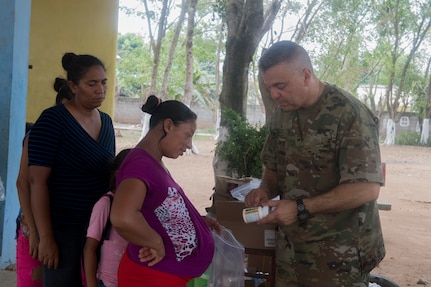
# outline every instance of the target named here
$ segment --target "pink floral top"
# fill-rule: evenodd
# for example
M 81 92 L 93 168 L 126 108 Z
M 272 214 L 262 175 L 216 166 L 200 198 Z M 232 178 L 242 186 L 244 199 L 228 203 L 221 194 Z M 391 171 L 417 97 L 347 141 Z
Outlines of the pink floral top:
M 194 207 L 181 188 L 161 165 L 143 149 L 135 148 L 129 154 L 124 161 L 117 175 L 117 186 L 123 180 L 129 178 L 136 178 L 144 181 L 148 189 L 146 197 L 141 209 L 142 214 L 153 229 L 160 234 L 164 241 L 166 257 L 160 262 L 151 268 L 180 276 L 197 277 L 204 273 L 210 264 L 214 253 L 214 241 L 210 230 L 202 217 Z M 127 250 L 129 257 L 136 263 L 146 266 L 148 264 L 139 261 L 138 254 L 140 246 L 129 243 Z

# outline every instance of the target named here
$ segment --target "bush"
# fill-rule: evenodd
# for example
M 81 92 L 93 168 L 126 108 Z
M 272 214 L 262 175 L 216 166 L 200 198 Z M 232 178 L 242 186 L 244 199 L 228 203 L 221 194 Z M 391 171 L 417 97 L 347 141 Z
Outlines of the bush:
M 260 178 L 262 174 L 262 162 L 260 156 L 267 134 L 267 129 L 263 127 L 254 126 L 248 123 L 246 119 L 235 112 L 231 110 L 223 111 L 223 119 L 228 133 L 226 139 L 223 141 L 218 141 L 216 146 L 215 153 L 218 156 L 223 160 L 227 162 L 227 176 L 250 177 Z
M 427 144 L 421 144 L 420 142 L 421 134 L 417 132 L 413 131 L 408 131 L 406 132 L 401 132 L 396 135 L 395 140 L 395 144 L 400 145 L 422 146 L 431 146 L 431 142 L 430 139 L 429 139 Z

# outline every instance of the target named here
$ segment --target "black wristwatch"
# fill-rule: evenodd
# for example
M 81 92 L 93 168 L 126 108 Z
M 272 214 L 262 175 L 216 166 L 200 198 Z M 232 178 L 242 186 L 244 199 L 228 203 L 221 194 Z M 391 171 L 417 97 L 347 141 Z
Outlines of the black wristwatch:
M 297 207 L 297 217 L 299 222 L 303 222 L 307 220 L 310 216 L 310 214 L 306 208 L 304 204 L 302 199 L 296 199 Z

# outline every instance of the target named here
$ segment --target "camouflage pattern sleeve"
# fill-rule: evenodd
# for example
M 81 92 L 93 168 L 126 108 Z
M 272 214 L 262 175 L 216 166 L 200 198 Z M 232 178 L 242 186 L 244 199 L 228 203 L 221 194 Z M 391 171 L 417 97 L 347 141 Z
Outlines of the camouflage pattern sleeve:
M 383 178 L 381 164 L 378 130 L 378 120 L 367 107 L 351 96 L 346 96 L 351 99 L 351 105 L 346 105 L 340 121 L 337 135 L 338 149 L 338 161 L 340 177 L 340 183 L 365 182 L 374 182 L 383 184 Z

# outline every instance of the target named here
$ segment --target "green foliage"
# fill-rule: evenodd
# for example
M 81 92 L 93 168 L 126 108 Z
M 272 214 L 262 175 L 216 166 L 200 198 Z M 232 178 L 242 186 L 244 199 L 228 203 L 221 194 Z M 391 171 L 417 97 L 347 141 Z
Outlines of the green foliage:
M 150 52 L 149 46 L 147 46 L 141 36 L 129 33 L 124 35 L 119 34 L 118 37 L 117 70 L 117 84 L 120 89 L 121 87 L 124 94 L 130 97 L 142 97 L 142 88 L 150 85 L 152 61 L 152 56 Z
M 227 162 L 227 172 L 229 176 L 250 177 L 260 178 L 262 173 L 262 163 L 260 158 L 260 154 L 264 144 L 267 134 L 267 129 L 264 127 L 259 127 L 251 125 L 246 119 L 235 112 L 231 110 L 222 111 L 222 117 L 225 121 L 225 125 L 228 131 L 227 138 L 223 141 L 218 141 L 216 146 L 215 153 L 217 155 L 223 160 Z
M 431 18 L 430 1 L 387 0 L 382 1 L 343 0 L 325 1 L 294 1 L 281 1 L 282 7 L 274 25 L 263 39 L 259 46 L 265 48 L 275 41 L 283 39 L 291 39 L 302 45 L 309 51 L 314 67 L 315 72 L 322 80 L 339 86 L 354 93 L 361 84 L 393 86 L 392 94 L 384 106 L 373 105 L 380 111 L 390 109 L 397 111 L 404 107 L 419 114 L 422 119 L 426 101 L 426 88 L 428 84 L 427 64 L 430 57 L 429 43 L 430 39 L 430 31 L 416 51 L 411 49 L 420 33 L 424 33 Z M 193 42 L 194 72 L 193 102 L 205 106 L 213 107 L 219 96 L 216 90 L 217 55 L 222 59 L 237 60 L 233 55 L 227 55 L 225 51 L 218 55 L 219 32 L 223 31 L 223 48 L 236 39 L 226 39 L 226 8 L 237 9 L 239 16 L 246 5 L 234 5 L 236 1 L 212 0 L 204 2 L 198 1 Z M 127 96 L 142 96 L 150 85 L 153 60 L 152 49 L 146 35 L 125 41 L 123 35 L 119 35 L 118 55 L 118 84 Z M 167 98 L 181 99 L 184 93 L 185 71 L 185 38 L 186 26 L 185 23 L 176 48 L 168 83 Z M 181 8 L 180 1 L 171 1 L 168 20 L 166 24 L 166 35 L 163 39 L 157 78 L 156 89 L 160 89 L 174 32 L 175 22 Z M 154 36 L 158 27 L 156 22 L 160 14 L 162 1 L 148 0 L 150 12 L 146 13 L 134 8 L 120 7 L 128 14 L 142 17 L 142 27 L 146 26 L 148 18 L 151 22 Z M 270 8 L 272 1 L 264 1 L 265 8 Z M 259 93 L 248 93 L 250 100 L 256 102 L 251 96 Z M 399 88 L 401 92 L 398 99 L 394 98 Z M 261 53 L 257 52 L 255 59 L 259 58 Z M 252 87 L 249 87 L 249 91 L 258 91 Z M 136 40 L 141 43 L 135 46 Z M 219 86 L 224 81 L 218 81 Z
M 420 146 L 426 146 L 431 147 L 431 140 L 429 139 L 427 144 L 421 144 L 420 142 L 421 134 L 417 132 L 413 131 L 408 131 L 410 132 L 401 132 L 397 134 L 395 140 L 395 144 L 400 145 Z
M 132 97 L 141 97 L 146 95 L 146 89 L 151 86 L 151 81 L 153 65 L 153 57 L 151 45 L 144 37 L 134 34 L 129 33 L 124 35 L 118 34 L 117 63 L 117 84 L 122 90 L 125 95 Z M 213 21 L 206 19 L 199 19 L 195 27 L 193 45 L 193 56 L 194 60 L 193 75 L 193 101 L 199 105 L 213 107 L 213 103 L 216 99 L 215 90 L 215 84 L 217 40 L 216 30 Z M 181 100 L 184 94 L 185 77 L 186 55 L 185 47 L 184 43 L 185 39 L 185 33 L 180 33 L 179 43 L 176 48 L 168 81 L 167 99 L 172 99 Z M 174 29 L 166 30 L 166 35 L 162 43 L 157 79 L 157 92 L 161 87 L 162 82 L 168 59 L 168 55 L 171 43 L 174 36 Z

